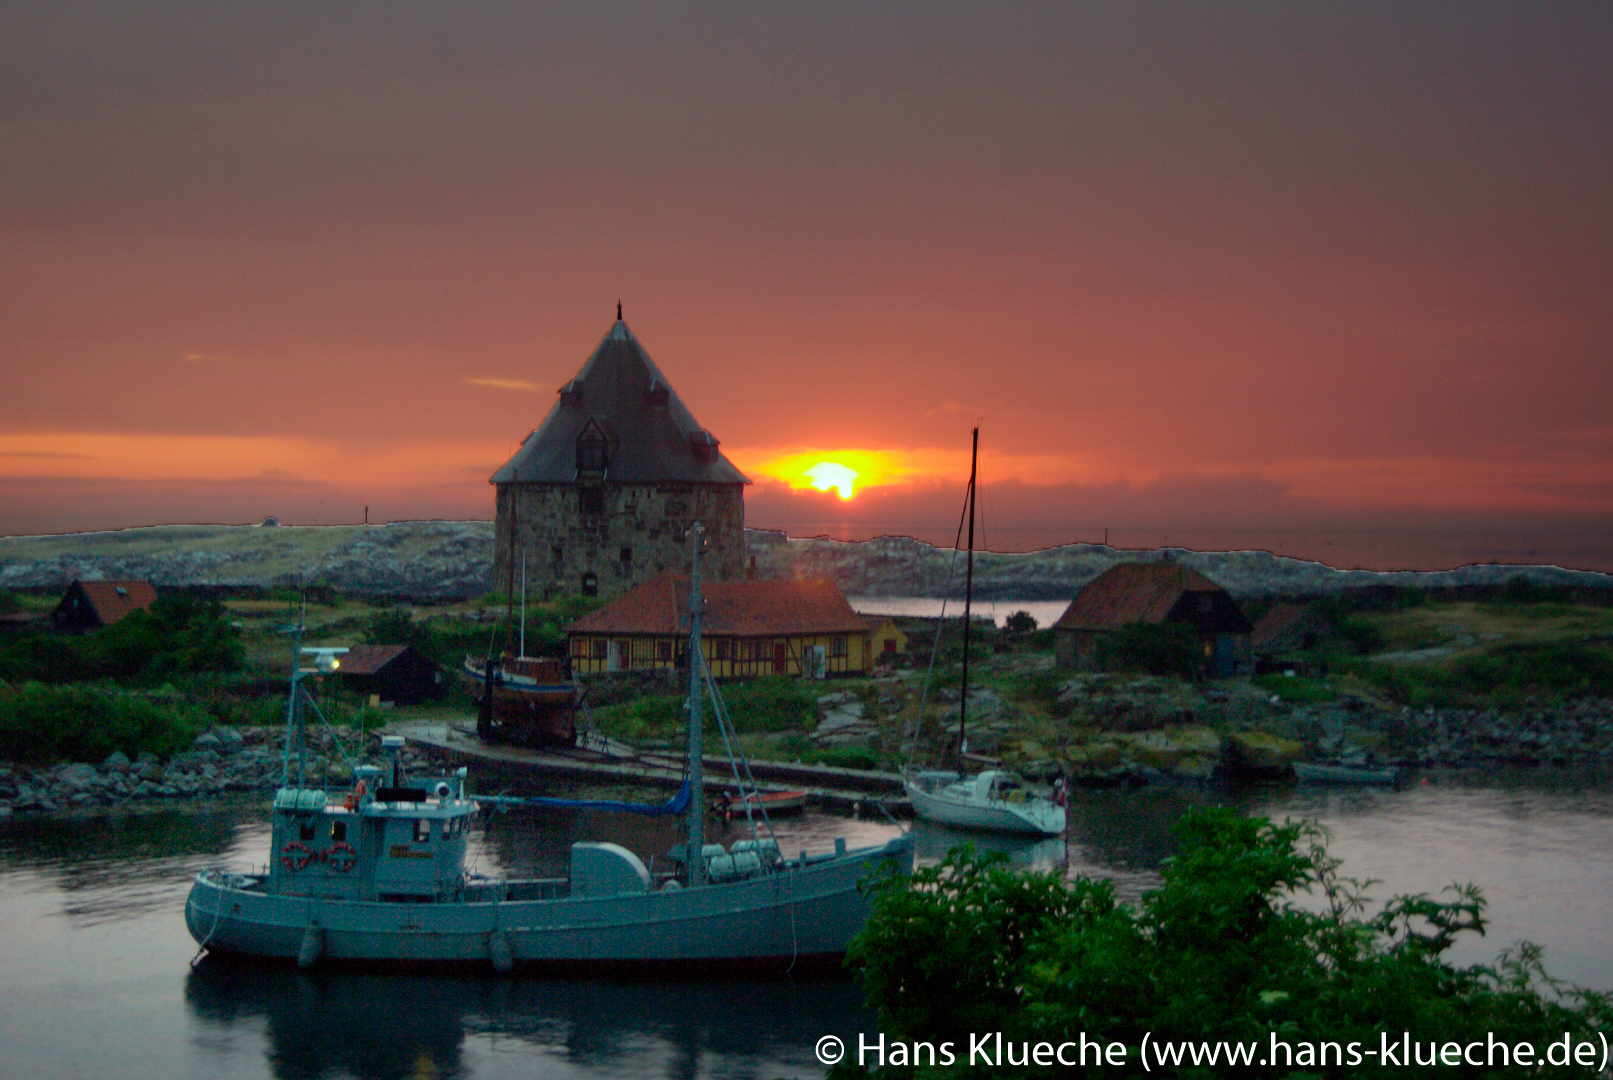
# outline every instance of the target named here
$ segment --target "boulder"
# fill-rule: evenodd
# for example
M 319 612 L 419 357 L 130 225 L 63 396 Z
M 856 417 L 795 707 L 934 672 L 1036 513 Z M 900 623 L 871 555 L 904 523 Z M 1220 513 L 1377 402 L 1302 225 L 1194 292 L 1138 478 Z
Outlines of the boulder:
M 62 767 L 55 775 L 56 784 L 71 791 L 80 792 L 87 791 L 99 785 L 102 779 L 95 767 L 86 763 L 75 763 Z

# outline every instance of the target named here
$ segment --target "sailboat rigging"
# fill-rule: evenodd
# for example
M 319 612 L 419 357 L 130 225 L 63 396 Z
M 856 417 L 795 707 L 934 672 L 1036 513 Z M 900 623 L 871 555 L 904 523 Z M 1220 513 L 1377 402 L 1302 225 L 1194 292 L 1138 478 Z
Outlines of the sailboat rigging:
M 1066 808 L 1029 791 L 1016 774 L 1003 770 L 987 770 L 971 778 L 966 767 L 973 564 L 979 430 L 973 429 L 970 474 L 966 496 L 968 521 L 957 754 L 955 771 L 923 771 L 904 777 L 904 787 L 917 817 L 955 827 L 988 831 L 1051 835 L 1063 833 L 1066 823 Z

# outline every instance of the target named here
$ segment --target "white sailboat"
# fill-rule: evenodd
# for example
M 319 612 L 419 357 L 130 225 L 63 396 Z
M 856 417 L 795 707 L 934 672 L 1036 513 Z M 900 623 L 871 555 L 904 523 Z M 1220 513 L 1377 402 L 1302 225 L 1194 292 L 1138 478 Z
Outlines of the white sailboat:
M 917 817 L 957 828 L 996 832 L 1049 835 L 1063 834 L 1066 826 L 1066 812 L 1063 803 L 1030 792 L 1015 773 L 992 769 L 970 777 L 965 768 L 973 550 L 978 447 L 978 427 L 973 432 L 970 476 L 967 495 L 968 533 L 963 631 L 962 683 L 959 705 L 959 732 L 956 770 L 922 771 L 903 777 L 906 793 Z
M 837 961 L 865 921 L 869 910 L 858 884 L 885 864 L 910 873 L 915 839 L 906 833 L 882 845 L 849 851 L 840 839 L 832 851 L 785 859 L 775 839 L 754 836 L 725 847 L 704 842 L 701 701 L 707 688 L 722 720 L 721 702 L 702 662 L 698 530 L 690 615 L 689 774 L 677 796 L 662 806 L 591 802 L 592 807 L 658 815 L 683 814 L 687 831 L 672 869 L 654 874 L 635 853 L 615 843 L 583 842 L 571 845 L 569 877 L 488 881 L 465 872 L 467 834 L 481 802 L 562 804 L 562 800 L 476 798 L 466 792 L 466 770 L 418 783 L 402 776 L 397 759 L 402 737 L 382 739 L 393 755 L 389 777 L 380 766 L 359 766 L 350 792 L 331 794 L 307 784 L 302 764 L 302 673 L 294 668 L 283 781 L 272 806 L 272 861 L 262 873 L 209 868 L 196 876 L 185 909 L 186 924 L 203 951 L 316 966 L 335 962 L 483 966 L 501 972 L 521 968 L 671 970 L 739 967 L 780 972 L 816 962 Z

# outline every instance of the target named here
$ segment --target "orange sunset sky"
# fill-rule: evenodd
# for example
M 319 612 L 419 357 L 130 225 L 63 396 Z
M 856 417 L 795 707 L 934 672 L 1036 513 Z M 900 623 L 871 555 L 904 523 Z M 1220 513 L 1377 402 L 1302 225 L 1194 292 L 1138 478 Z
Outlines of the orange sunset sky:
M 984 545 L 1005 551 L 1105 538 L 1125 546 L 1261 547 L 1345 565 L 1433 568 L 1497 559 L 1613 569 L 1613 4 L 284 5 L 15 3 L 0 10 L 0 534 L 44 533 L 170 522 L 326 523 L 493 515 L 488 482 L 610 327 L 616 307 L 694 413 L 748 477 L 747 524 L 849 538 L 901 532 L 950 542 L 962 500 L 970 428 L 980 425 Z M 858 471 L 851 499 L 811 489 L 803 471 L 822 461 Z

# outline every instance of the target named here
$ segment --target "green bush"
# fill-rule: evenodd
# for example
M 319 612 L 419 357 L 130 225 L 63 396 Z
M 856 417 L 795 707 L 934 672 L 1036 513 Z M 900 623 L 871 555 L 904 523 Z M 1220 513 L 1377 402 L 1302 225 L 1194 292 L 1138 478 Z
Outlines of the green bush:
M 1002 856 L 980 857 L 965 848 L 907 878 L 888 876 L 871 884 L 872 917 L 848 953 L 889 1041 L 953 1043 L 957 1062 L 923 1070 L 925 1076 L 1043 1076 L 1046 1066 L 970 1066 L 966 1050 L 969 1033 L 1000 1032 L 1006 1043 L 1116 1042 L 1125 1047 L 1124 1064 L 1103 1073 L 1141 1076 L 1144 1035 L 1152 1042 L 1149 1072 L 1188 1076 L 1288 1077 L 1405 1075 L 1413 1071 L 1358 1052 L 1409 1031 L 1425 1054 L 1429 1043 L 1530 1042 L 1538 1055 L 1565 1033 L 1593 1042 L 1613 1021 L 1613 996 L 1563 987 L 1544 976 L 1535 947 L 1517 946 L 1492 964 L 1457 969 L 1442 958 L 1459 934 L 1483 931 L 1484 900 L 1473 886 L 1453 890 L 1446 899 L 1397 896 L 1369 915 L 1359 884 L 1340 876 L 1313 827 L 1239 818 L 1226 809 L 1192 813 L 1179 824 L 1180 851 L 1162 867 L 1163 884 L 1134 907 L 1119 902 L 1109 881 L 1011 872 Z M 1158 1060 L 1162 1043 L 1254 1047 L 1246 1063 L 1169 1067 Z M 1292 901 L 1297 889 L 1319 892 L 1322 910 L 1308 910 Z M 1588 1075 L 1584 1067 L 1520 1070 L 1539 1076 Z M 1337 1043 L 1339 1063 L 1317 1060 L 1318 1045 Z M 916 1069 L 886 1064 L 877 1075 L 910 1078 Z M 1511 1075 L 1520 1069 L 1463 1069 L 1459 1075 Z M 834 1075 L 859 1076 L 864 1070 L 846 1063 Z M 1267 1058 L 1274 1039 L 1289 1047 Z
M 1332 597 L 1323 597 L 1313 601 L 1308 605 L 1311 610 L 1332 624 L 1339 635 L 1348 642 L 1353 652 L 1362 655 L 1383 651 L 1387 646 L 1387 640 L 1381 629 L 1377 625 Z M 1397 591 L 1394 595 L 1398 601 L 1401 594 Z
M 1448 706 L 1517 705 L 1531 697 L 1557 701 L 1576 697 L 1613 694 L 1613 647 L 1590 641 L 1569 642 L 1511 643 L 1492 646 L 1480 653 L 1450 660 L 1416 664 L 1357 661 L 1352 668 L 1398 704 L 1421 706 Z
M 1204 668 L 1204 657 L 1196 629 L 1186 623 L 1163 622 L 1155 624 L 1134 623 L 1123 626 L 1116 631 L 1098 636 L 1097 659 L 1100 670 L 1134 672 L 1191 679 L 1201 674 Z
M 800 680 L 786 676 L 769 676 L 750 681 L 725 685 L 722 692 L 730 716 L 738 732 L 771 732 L 809 729 L 816 723 L 816 695 Z
M 1289 701 L 1302 702 L 1323 702 L 1335 700 L 1337 695 L 1334 687 L 1324 680 L 1299 676 L 1289 677 L 1278 672 L 1255 677 L 1250 680 L 1252 685 Z
M 802 762 L 836 768 L 866 770 L 877 770 L 882 768 L 884 764 L 880 754 L 869 748 L 850 746 L 837 746 L 812 751 L 802 756 Z
M 0 676 L 10 681 L 36 681 L 56 684 L 96 679 L 111 679 L 131 685 L 159 685 L 193 673 L 238 671 L 244 664 L 244 648 L 219 601 L 201 600 L 178 594 L 165 594 L 145 610 L 133 612 L 112 626 L 77 637 L 54 633 L 29 633 L 16 636 L 0 650 Z
M 205 711 L 170 694 L 157 697 L 125 691 L 104 685 L 48 686 L 30 681 L 16 693 L 0 699 L 0 758 L 32 764 L 47 764 L 64 760 L 98 762 L 117 749 L 133 758 L 144 752 L 164 755 L 186 747 L 210 724 Z
M 1028 612 L 1022 610 L 1011 613 L 1004 621 L 1003 629 L 1009 633 L 1018 634 L 1028 633 L 1036 630 L 1038 626 L 1036 619 Z

